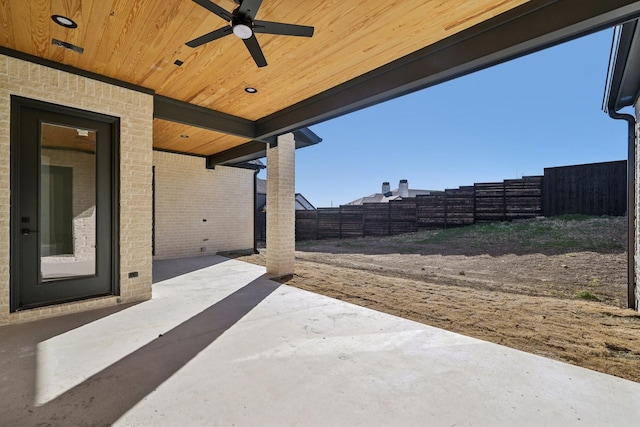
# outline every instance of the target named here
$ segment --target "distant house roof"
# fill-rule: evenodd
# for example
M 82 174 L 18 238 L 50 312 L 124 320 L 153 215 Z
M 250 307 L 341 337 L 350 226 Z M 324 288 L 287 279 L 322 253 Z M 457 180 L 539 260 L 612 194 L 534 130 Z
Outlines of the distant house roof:
M 396 190 L 391 191 L 391 194 L 376 193 L 371 195 L 360 198 L 351 202 L 347 203 L 347 205 L 361 205 L 367 203 L 387 203 L 392 200 L 403 199 L 399 195 L 399 189 L 394 189 Z M 422 195 L 428 195 L 440 193 L 440 191 L 432 190 L 409 189 L 409 198 L 416 197 Z
M 242 168 L 249 169 L 258 170 L 266 168 L 266 166 L 261 160 L 257 159 L 256 160 L 252 160 L 245 162 L 239 163 L 232 166 Z
M 381 193 L 377 193 L 369 196 L 366 196 L 350 202 L 346 205 L 361 205 L 367 203 L 385 203 L 391 200 L 399 199 L 399 196 L 395 195 L 396 196 L 386 196 Z
M 259 194 L 265 194 L 266 196 L 266 185 L 267 181 L 264 179 L 257 178 L 256 181 L 256 193 Z
M 315 210 L 316 208 L 300 193 L 295 193 L 295 210 Z M 256 207 L 260 210 L 263 208 L 266 203 L 267 181 L 263 179 L 257 178 L 256 181 L 256 191 L 257 195 L 263 195 L 266 202 Z
M 301 194 L 296 192 L 295 197 L 295 209 L 298 210 L 315 210 L 316 208 Z

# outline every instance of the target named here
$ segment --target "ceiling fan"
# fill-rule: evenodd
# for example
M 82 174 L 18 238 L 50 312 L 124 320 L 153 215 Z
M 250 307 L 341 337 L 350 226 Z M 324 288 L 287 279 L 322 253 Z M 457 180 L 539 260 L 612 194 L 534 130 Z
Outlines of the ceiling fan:
M 256 37 L 256 33 L 293 36 L 313 37 L 314 27 L 258 20 L 254 20 L 263 0 L 234 0 L 239 6 L 231 13 L 209 0 L 193 0 L 194 2 L 227 21 L 230 25 L 213 31 L 190 41 L 185 45 L 194 48 L 218 39 L 233 33 L 243 41 L 258 67 L 265 67 L 267 63 Z

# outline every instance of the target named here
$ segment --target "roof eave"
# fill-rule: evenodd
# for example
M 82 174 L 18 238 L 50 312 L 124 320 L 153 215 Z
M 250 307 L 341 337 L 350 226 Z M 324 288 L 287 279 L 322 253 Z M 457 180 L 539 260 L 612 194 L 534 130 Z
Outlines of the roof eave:
M 640 90 L 640 26 L 637 19 L 625 23 L 615 28 L 613 37 L 603 103 L 603 110 L 607 113 L 616 112 L 625 107 L 634 105 L 638 98 Z

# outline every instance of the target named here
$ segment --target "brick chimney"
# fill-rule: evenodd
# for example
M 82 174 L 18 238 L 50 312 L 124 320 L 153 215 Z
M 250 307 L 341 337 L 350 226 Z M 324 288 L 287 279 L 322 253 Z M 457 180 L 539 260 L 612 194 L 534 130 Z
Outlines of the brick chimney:
M 382 191 L 381 191 L 383 195 L 387 195 L 386 194 L 391 192 L 390 185 L 390 183 L 388 182 L 383 182 L 382 185 Z
M 398 195 L 402 198 L 408 198 L 409 196 L 408 180 L 404 179 L 401 179 L 399 183 L 399 188 Z

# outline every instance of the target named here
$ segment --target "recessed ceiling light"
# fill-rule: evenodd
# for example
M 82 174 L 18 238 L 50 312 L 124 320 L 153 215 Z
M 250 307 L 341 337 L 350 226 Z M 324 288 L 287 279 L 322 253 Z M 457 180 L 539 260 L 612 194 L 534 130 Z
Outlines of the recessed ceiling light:
M 181 134 L 180 137 L 183 138 L 189 138 L 189 135 L 185 134 Z
M 243 90 L 248 93 L 253 94 L 257 93 L 258 91 L 256 88 L 252 87 L 247 87 Z
M 77 28 L 78 24 L 71 19 L 67 17 L 59 15 L 52 15 L 51 17 L 53 21 L 59 25 L 60 25 L 67 28 Z

